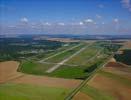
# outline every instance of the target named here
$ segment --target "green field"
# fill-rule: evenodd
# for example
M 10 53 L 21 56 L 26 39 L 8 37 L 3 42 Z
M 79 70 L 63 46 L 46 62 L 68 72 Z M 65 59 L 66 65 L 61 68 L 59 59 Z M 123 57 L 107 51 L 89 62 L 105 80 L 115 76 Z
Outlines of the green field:
M 69 93 L 70 89 L 60 88 L 54 87 L 38 86 L 33 85 L 21 84 L 7 83 L 5 84 L 1 84 L 0 87 L 0 100 L 63 100 L 65 96 Z
M 46 70 L 51 67 L 55 65 L 53 64 L 45 64 L 47 63 L 42 64 L 34 61 L 28 61 L 30 60 L 26 61 L 23 61 L 21 65 L 21 67 L 19 71 L 23 71 L 21 72 L 31 74 L 40 75 L 44 75 Z

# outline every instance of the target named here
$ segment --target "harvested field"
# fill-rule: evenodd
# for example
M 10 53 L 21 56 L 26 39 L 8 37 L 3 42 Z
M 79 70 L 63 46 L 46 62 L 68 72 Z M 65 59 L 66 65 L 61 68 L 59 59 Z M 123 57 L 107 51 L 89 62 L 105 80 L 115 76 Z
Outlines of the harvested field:
M 32 84 L 37 85 L 51 86 L 54 87 L 74 88 L 80 84 L 81 82 L 81 80 L 70 79 L 54 78 L 43 76 L 38 76 L 25 74 L 18 72 L 17 71 L 17 67 L 18 69 L 19 62 L 13 61 L 6 61 L 8 62 L 4 62 L 0 63 L 0 78 L 1 82 L 6 81 L 16 83 Z M 17 76 L 21 75 L 23 76 L 19 77 Z M 11 80 L 8 79 L 12 78 L 11 79 Z M 19 78 L 16 78 L 17 77 Z
M 90 97 L 92 98 L 90 99 L 97 100 L 130 100 L 131 98 L 131 94 L 130 96 L 131 90 L 131 68 L 128 66 L 124 64 L 116 62 L 114 61 L 116 60 L 112 59 L 105 65 L 105 67 L 103 68 L 94 75 L 92 79 L 88 81 L 86 85 L 80 89 L 80 91 L 73 97 L 76 97 L 80 92 L 84 93 Z M 78 97 L 79 99 L 79 96 Z
M 16 71 L 19 65 L 19 62 L 13 61 L 7 61 L 5 62 L 0 62 L 0 83 L 4 82 L 11 79 L 18 77 L 22 75 L 23 74 Z
M 73 100 L 91 100 L 93 99 L 86 94 L 82 92 L 78 92 L 73 98 Z
M 41 85 L 55 87 L 72 88 L 75 88 L 77 86 L 81 83 L 81 80 L 67 79 L 58 78 L 54 78 L 43 76 L 28 75 L 24 75 L 24 76 L 17 79 L 12 80 L 11 82 L 16 83 L 33 84 L 31 85 Z
M 67 79 L 58 78 L 54 78 L 43 76 L 37 76 L 33 75 L 25 74 L 18 72 L 17 71 L 18 65 L 19 67 L 19 62 L 13 61 L 6 61 L 8 62 L 4 62 L 0 63 L 0 82 L 2 82 L 2 84 L 0 84 L 0 94 L 3 94 L 1 95 L 0 96 L 0 100 L 63 100 L 66 95 L 74 88 L 78 86 L 81 82 L 81 80 Z M 4 85 L 3 83 L 4 81 Z
M 110 62 L 106 64 L 106 67 L 116 67 L 120 68 L 127 67 L 126 65 L 121 63 L 115 62 Z
M 114 62 L 110 62 L 105 66 L 106 67 L 102 69 L 107 72 L 108 72 L 119 75 L 126 78 L 131 79 L 131 68 L 126 65 L 125 65 L 121 63 Z
M 124 46 L 119 50 L 127 49 L 131 48 L 131 41 L 128 41 L 124 43 Z
M 118 100 L 130 100 L 131 96 L 130 94 L 131 92 L 131 87 L 128 86 L 115 80 L 114 80 L 111 78 L 103 76 L 103 75 L 98 74 L 90 81 L 89 81 L 88 85 L 89 85 L 96 88 L 97 89 L 102 90 L 100 91 L 104 91 L 109 94 L 116 98 Z

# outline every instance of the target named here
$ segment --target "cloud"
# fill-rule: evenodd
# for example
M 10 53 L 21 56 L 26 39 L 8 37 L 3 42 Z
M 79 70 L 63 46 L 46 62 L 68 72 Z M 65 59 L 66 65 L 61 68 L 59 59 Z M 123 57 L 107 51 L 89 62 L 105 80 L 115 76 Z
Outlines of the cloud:
M 79 25 L 84 25 L 84 23 L 83 22 L 79 22 Z
M 117 18 L 116 17 L 113 21 L 117 23 L 119 22 L 119 19 Z
M 51 23 L 47 22 L 42 24 L 45 24 L 43 25 L 51 26 Z
M 102 19 L 102 16 L 97 14 L 96 13 L 96 18 L 100 19 L 101 17 Z
M 121 2 L 123 6 L 123 7 L 127 8 L 131 13 L 131 0 L 122 0 Z
M 104 22 L 100 23 L 103 25 L 106 23 Z
M 98 7 L 100 8 L 104 8 L 104 5 L 103 4 L 99 4 Z
M 95 22 L 91 19 L 87 19 L 83 22 L 90 23 Z
M 61 22 L 59 23 L 58 24 L 58 25 L 63 26 L 66 24 Z
M 25 17 L 24 17 L 20 19 L 21 22 L 28 23 L 28 19 Z
M 46 33 L 55 34 L 59 33 L 67 34 L 65 33 L 74 34 L 100 34 L 117 33 L 119 34 L 119 32 L 122 33 L 122 32 L 129 33 L 131 32 L 129 25 L 129 21 L 122 21 L 121 19 L 115 18 L 109 21 L 108 23 L 100 20 L 101 21 L 97 22 L 98 21 L 91 18 L 88 18 L 84 20 L 85 19 L 78 21 L 72 21 L 65 24 L 66 23 L 61 22 L 57 22 L 53 23 L 49 22 L 30 22 L 26 19 L 28 18 L 23 18 L 22 22 L 26 22 L 28 22 L 29 23 L 25 24 L 25 23 L 24 24 L 19 21 L 19 22 L 15 24 L 3 25 L 5 24 L 0 24 L 0 29 L 1 27 L 2 31 L 0 31 L 0 34 L 4 33 L 11 34 L 15 34 L 13 33 L 20 34 L 18 33 L 25 34 L 34 34 L 38 33 L 42 34 Z

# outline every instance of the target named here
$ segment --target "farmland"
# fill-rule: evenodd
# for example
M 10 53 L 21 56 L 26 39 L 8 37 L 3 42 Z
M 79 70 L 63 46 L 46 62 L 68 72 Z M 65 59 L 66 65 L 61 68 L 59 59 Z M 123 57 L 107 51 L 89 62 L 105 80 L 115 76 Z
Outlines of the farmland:
M 117 62 L 116 63 L 117 59 L 115 60 L 111 58 L 111 60 L 107 61 L 109 62 L 105 64 L 103 68 L 97 71 L 90 80 L 86 82 L 87 83 L 78 90 L 80 91 L 75 94 L 77 95 L 74 95 L 73 100 L 78 100 L 80 99 L 76 99 L 81 97 L 81 99 L 86 100 L 83 98 L 89 98 L 89 100 L 121 100 L 130 100 L 131 96 L 130 97 L 131 87 L 131 71 L 130 64 L 128 63 L 129 65 L 123 64 L 121 60 L 121 62 Z M 119 56 L 119 59 L 122 59 L 123 56 Z M 128 56 L 128 59 L 130 59 L 130 56 Z M 121 49 L 124 50 L 128 50 L 126 49 Z M 128 48 L 129 49 L 130 49 L 129 45 Z M 122 55 L 124 55 L 123 52 Z M 82 94 L 83 96 L 83 97 L 81 96 Z
M 74 100 L 75 100 L 76 97 L 79 97 L 80 94 L 79 93 L 83 93 L 91 98 L 91 99 L 96 100 L 96 99 L 99 100 L 120 100 L 118 99 L 126 100 L 130 100 L 131 96 L 130 97 L 131 87 L 131 78 L 130 78 L 131 76 L 130 71 L 131 73 L 131 68 L 129 68 L 125 66 L 121 65 L 123 67 L 117 67 L 112 65 L 116 65 L 118 64 L 113 64 L 111 65 L 110 66 L 110 67 L 104 66 L 106 67 L 101 69 L 103 70 L 98 71 L 91 80 L 88 81 L 86 85 L 81 88 L 80 91 L 77 95 L 74 96 Z M 118 66 L 120 66 L 119 63 Z
M 36 61 L 31 59 L 24 61 L 22 61 L 21 68 L 18 70 L 26 73 L 40 75 L 45 75 L 53 77 L 69 78 L 82 79 L 86 79 L 84 78 L 88 77 L 89 73 L 93 71 L 96 67 L 105 62 L 103 61 L 110 56 L 110 52 L 109 52 L 107 47 L 102 47 L 101 44 L 103 42 L 97 43 L 98 42 L 90 43 L 83 43 L 85 42 L 78 44 L 75 45 L 71 48 L 65 50 L 61 50 L 58 54 L 56 53 L 52 54 L 52 55 L 39 60 L 40 61 Z M 59 67 L 49 73 L 47 72 L 50 70 L 54 67 L 58 66 L 56 67 Z M 105 44 L 109 45 L 108 42 Z
M 81 82 L 81 80 L 71 80 L 67 79 L 53 78 L 44 76 L 40 76 L 24 74 L 19 72 L 17 72 L 17 70 L 19 63 L 15 61 L 9 61 L 5 62 L 1 62 L 0 65 L 0 85 L 0 99 L 3 100 L 9 100 L 7 99 L 14 100 L 33 100 L 37 99 L 41 100 L 46 99 L 52 100 L 52 98 L 55 100 L 59 100 L 64 99 L 65 96 L 74 88 L 78 86 Z M 49 95 L 52 94 L 52 96 Z M 44 97 L 43 95 L 44 93 Z
M 62 42 L 56 41 L 58 42 L 47 40 L 41 40 L 38 44 L 33 43 L 39 41 L 39 40 L 30 39 L 34 42 L 26 42 L 26 44 L 19 42 L 23 48 L 24 52 L 19 51 L 17 48 L 16 51 L 5 50 L 6 46 L 1 49 L 3 49 L 4 56 L 1 56 L 1 61 L 6 61 L 5 62 L 0 62 L 0 69 L 2 73 L 0 73 L 0 83 L 1 81 L 0 88 L 0 100 L 8 100 L 9 97 L 12 100 L 34 100 L 36 99 L 41 100 L 45 99 L 46 100 L 62 100 L 66 98 L 86 80 L 91 79 L 77 91 L 73 98 L 75 100 L 80 100 L 83 96 L 85 99 L 102 100 L 115 100 L 121 97 L 128 100 L 130 91 L 130 83 L 131 85 L 130 76 L 130 68 L 126 66 L 127 67 L 119 67 L 124 66 L 121 62 L 117 63 L 108 63 L 103 69 L 99 70 L 109 59 L 112 55 L 116 55 L 118 51 L 122 44 L 108 41 L 88 41 Z M 23 47 L 27 44 L 33 45 L 29 49 Z M 15 41 L 14 43 L 6 43 L 11 46 L 18 45 Z M 6 57 L 4 54 L 8 54 L 11 58 Z M 46 45 L 49 42 L 51 46 L 46 47 Z M 119 94 L 119 90 L 124 92 L 127 94 L 121 93 Z M 16 61 L 7 61 L 5 59 L 12 60 Z M 18 54 L 14 57 L 15 52 Z M 107 87 L 108 84 L 111 88 L 111 89 Z M 34 44 L 37 48 L 34 49 Z M 112 66 L 117 66 L 118 64 L 118 68 Z M 123 56 L 128 55 L 127 53 Z M 4 60 L 2 57 L 5 57 Z M 30 52 L 32 53 L 30 56 Z M 38 51 L 36 52 L 33 51 Z
M 17 84 L 11 83 L 8 83 L 0 85 L 0 100 L 10 100 L 8 99 L 13 100 L 37 100 L 35 99 L 40 100 L 59 100 L 64 99 L 64 96 L 68 94 L 67 93 L 71 90 L 65 88 L 51 87 L 42 86 L 38 86 L 26 84 Z

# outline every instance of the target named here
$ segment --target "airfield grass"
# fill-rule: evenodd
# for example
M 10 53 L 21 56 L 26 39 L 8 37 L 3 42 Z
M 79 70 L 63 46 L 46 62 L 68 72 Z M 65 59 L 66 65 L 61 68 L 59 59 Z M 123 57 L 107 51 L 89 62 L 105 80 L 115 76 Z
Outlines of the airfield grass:
M 73 79 L 71 78 L 78 79 L 86 79 L 92 71 L 99 67 L 100 67 L 101 64 L 105 62 L 103 61 L 107 60 L 103 58 L 99 59 L 92 60 L 94 61 L 92 62 L 87 65 L 82 66 L 84 65 L 74 66 L 63 65 L 51 73 L 46 74 L 53 77 L 70 78 Z
M 78 51 L 83 47 L 85 46 L 85 44 L 81 44 L 81 45 L 73 49 L 67 51 L 58 55 L 51 58 L 45 61 L 48 62 L 58 63 L 67 58 L 74 54 L 74 53 Z
M 23 84 L 7 83 L 5 84 L 1 84 L 0 87 L 0 100 L 64 100 L 64 97 L 69 93 L 70 89 L 61 88 L 53 87 L 39 86 L 24 84 Z
M 113 97 L 107 94 L 103 91 L 97 89 L 88 85 L 85 85 L 80 91 L 88 95 L 94 100 L 115 100 Z
M 58 62 L 58 63 L 62 60 L 73 54 L 82 48 L 86 46 L 88 46 L 88 44 L 84 44 L 83 42 L 83 44 L 71 50 L 65 52 L 54 57 L 47 60 L 46 62 L 51 62 L 49 63 L 51 64 L 44 63 L 39 63 L 35 61 L 31 60 L 27 61 L 23 61 L 21 65 L 20 71 L 24 72 L 25 73 L 39 75 L 45 75 L 53 77 L 70 78 L 80 79 L 84 79 L 88 77 L 89 73 L 91 72 L 106 60 L 107 57 L 108 56 L 103 53 L 101 53 L 97 56 L 96 57 L 97 52 L 101 50 L 102 49 L 93 45 L 91 45 L 88 47 L 83 51 L 65 63 L 66 65 L 62 65 L 57 69 L 54 71 L 50 73 L 46 73 L 47 70 L 57 64 L 52 64 L 51 63 Z M 90 68 L 93 66 L 95 68 Z M 73 64 L 75 65 L 77 66 L 73 66 Z M 91 58 L 94 57 L 93 59 Z
M 44 63 L 42 64 L 37 62 L 31 61 L 27 60 L 29 61 L 23 61 L 20 67 L 20 71 L 24 73 L 32 74 L 39 75 L 44 75 L 46 70 L 51 67 L 55 65 L 54 64 L 50 64 Z
M 76 67 L 72 66 L 74 67 L 70 66 L 62 65 L 62 66 L 53 72 L 47 75 L 55 77 L 68 78 L 80 78 L 85 76 L 84 70 L 83 69 L 79 67 Z
M 87 65 L 88 64 L 88 60 L 94 56 L 96 55 L 96 54 L 99 50 L 100 49 L 90 46 L 88 47 L 83 51 L 68 61 L 65 63 L 69 64 L 80 65 Z
M 82 63 L 78 63 L 80 64 L 76 66 L 68 65 L 62 65 L 57 69 L 51 73 L 46 73 L 47 70 L 55 65 L 56 64 L 49 64 L 45 63 L 41 64 L 37 62 L 31 61 L 27 61 L 23 62 L 22 66 L 21 64 L 21 68 L 20 70 L 25 73 L 33 74 L 38 75 L 45 75 L 53 77 L 69 78 L 74 79 L 72 78 L 79 79 L 84 79 L 88 77 L 89 73 L 93 71 L 94 69 L 91 68 L 95 63 L 97 67 L 102 63 L 105 61 L 106 57 L 103 53 L 99 55 L 101 55 L 102 56 L 98 58 L 96 57 L 92 59 L 92 60 L 87 63 L 89 64 L 82 65 Z M 86 53 L 88 57 L 88 59 L 84 58 L 86 59 L 81 58 L 80 56 L 80 59 L 82 59 L 86 62 L 89 59 L 96 55 L 96 51 L 98 50 L 93 50 L 94 48 L 95 47 L 91 48 L 87 48 L 89 49 L 83 52 L 89 52 L 87 53 Z M 88 67 L 90 71 L 85 71 L 88 70 Z M 94 52 L 94 56 L 93 54 Z M 90 54 L 90 58 L 89 56 Z M 82 54 L 83 56 L 83 53 Z M 76 61 L 77 63 L 77 60 Z

